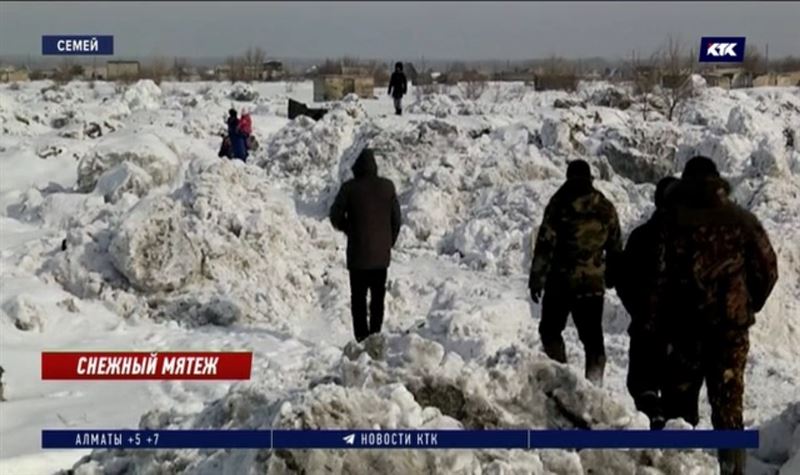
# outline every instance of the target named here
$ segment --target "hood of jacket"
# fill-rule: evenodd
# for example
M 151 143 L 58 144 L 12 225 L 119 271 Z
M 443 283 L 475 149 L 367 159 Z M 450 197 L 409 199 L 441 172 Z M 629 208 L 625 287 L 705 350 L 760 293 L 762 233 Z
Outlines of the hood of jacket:
M 591 178 L 583 177 L 571 177 L 560 187 L 556 193 L 558 199 L 563 200 L 571 201 L 579 197 L 591 194 L 594 190 Z
M 669 194 L 670 201 L 674 200 L 674 203 L 691 208 L 706 208 L 718 206 L 728 201 L 731 190 L 731 186 L 728 181 L 720 177 L 712 176 L 699 177 L 684 178 L 677 183 Z
M 377 164 L 373 152 L 370 150 L 366 150 L 361 153 L 352 167 L 352 171 L 355 178 L 367 177 L 372 176 L 377 176 Z

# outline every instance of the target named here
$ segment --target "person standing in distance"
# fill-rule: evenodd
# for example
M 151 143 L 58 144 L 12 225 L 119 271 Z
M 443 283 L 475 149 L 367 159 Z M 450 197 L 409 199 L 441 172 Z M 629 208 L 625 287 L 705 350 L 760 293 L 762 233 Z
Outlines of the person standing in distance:
M 394 184 L 388 179 L 378 176 L 374 152 L 366 147 L 360 154 L 352 168 L 354 178 L 344 183 L 338 193 L 330 210 L 330 219 L 333 226 L 347 235 L 347 266 L 349 271 L 351 294 L 351 310 L 355 339 L 360 342 L 372 334 L 380 333 L 383 321 L 387 273 L 391 258 L 391 250 L 398 237 L 402 220 L 400 207 Z M 370 295 L 369 308 L 369 320 L 367 313 L 367 296 L 368 290 Z
M 407 80 L 403 70 L 403 65 L 400 61 L 395 64 L 395 71 L 392 73 L 389 85 L 388 92 L 393 98 L 396 115 L 402 115 L 402 97 L 407 93 Z
M 606 362 L 602 324 L 605 287 L 613 288 L 615 270 L 622 252 L 621 232 L 617 214 L 613 205 L 601 192 L 594 188 L 589 164 L 581 159 L 569 163 L 566 181 L 552 197 L 545 210 L 543 220 L 539 229 L 529 279 L 529 289 L 532 300 L 537 304 L 544 291 L 539 331 L 544 352 L 551 358 L 562 363 L 568 362 L 562 334 L 571 313 L 586 353 L 585 376 L 594 383 L 601 386 Z

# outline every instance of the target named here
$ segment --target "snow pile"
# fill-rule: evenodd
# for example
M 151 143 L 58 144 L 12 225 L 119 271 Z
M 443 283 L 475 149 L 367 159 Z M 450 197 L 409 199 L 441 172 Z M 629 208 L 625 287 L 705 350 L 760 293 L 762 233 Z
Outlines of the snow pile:
M 125 193 L 131 193 L 139 197 L 143 196 L 154 186 L 153 179 L 146 171 L 135 164 L 128 161 L 124 161 L 109 169 L 98 178 L 95 186 L 94 191 L 102 195 L 106 201 L 113 202 L 119 201 Z
M 436 94 L 427 94 L 421 97 L 420 99 L 408 106 L 408 112 L 414 114 L 423 114 L 432 115 L 436 117 L 442 118 L 453 115 L 461 115 L 464 110 L 466 113 L 463 99 L 460 102 L 457 96 L 455 98 L 444 94 L 434 93 Z
M 322 240 L 320 245 L 312 236 L 322 226 L 317 222 L 304 223 L 296 216 L 292 202 L 272 188 L 261 170 L 228 161 L 198 159 L 191 163 L 180 188 L 169 194 L 150 194 L 127 212 L 120 214 L 118 206 L 114 212 L 99 214 L 90 226 L 100 228 L 106 239 L 88 241 L 73 232 L 67 252 L 54 258 L 55 275 L 70 287 L 86 289 L 89 281 L 99 279 L 118 291 L 98 290 L 98 296 L 109 299 L 112 304 L 120 300 L 120 291 L 130 294 L 123 302 L 139 301 L 129 312 L 144 314 L 156 319 L 177 319 L 189 325 L 210 323 L 228 324 L 241 320 L 267 320 L 280 329 L 292 325 L 291 314 L 312 305 L 315 286 L 324 270 L 324 259 L 314 259 L 316 245 L 333 246 Z M 88 261 L 104 269 L 94 274 L 79 271 L 75 265 L 86 261 L 87 252 L 93 257 Z M 122 275 L 128 284 L 119 282 Z
M 161 89 L 151 80 L 141 80 L 126 89 L 123 94 L 122 99 L 132 111 L 139 110 L 156 110 L 160 108 L 161 104 Z
M 752 451 L 751 456 L 761 463 L 752 470 L 753 474 L 779 473 L 779 475 L 788 475 L 800 472 L 800 402 L 790 405 L 783 413 L 759 427 L 759 448 Z
M 621 88 L 607 85 L 605 87 L 599 88 L 589 91 L 580 91 L 586 93 L 590 93 L 588 100 L 590 103 L 597 106 L 613 108 L 623 110 L 630 108 L 633 100 L 629 93 Z
M 228 96 L 229 98 L 239 102 L 250 102 L 254 101 L 259 98 L 259 93 L 255 91 L 253 87 L 244 83 L 238 82 L 234 84 L 234 85 Z
M 636 123 L 628 125 L 618 125 L 598 126 L 590 133 L 592 137 L 589 141 L 588 148 L 594 149 L 595 153 L 605 158 L 613 171 L 617 174 L 627 178 L 636 183 L 656 183 L 665 176 L 671 175 L 680 171 L 675 161 L 675 157 L 682 134 L 680 130 L 671 124 L 652 124 L 648 128 Z
M 78 189 L 84 192 L 94 190 L 99 181 L 103 181 L 103 185 L 99 191 L 105 195 L 119 194 L 125 186 L 140 197 L 148 191 L 147 185 L 156 186 L 166 184 L 175 177 L 180 161 L 175 151 L 168 146 L 163 140 L 153 133 L 137 133 L 133 131 L 124 131 L 106 136 L 87 154 L 80 161 L 78 167 Z M 122 169 L 115 168 L 124 163 L 135 166 Z M 134 175 L 126 179 L 120 175 Z
M 109 250 L 113 264 L 137 289 L 153 292 L 161 290 L 168 291 L 179 288 L 200 271 L 201 256 L 189 237 L 178 204 L 166 197 L 157 196 L 140 201 L 126 216 L 117 230 L 110 244 Z
M 341 182 L 352 176 L 350 169 L 356 158 L 374 132 L 374 125 L 370 122 L 363 122 L 363 112 L 356 103 L 346 102 L 327 113 L 321 120 L 316 122 L 305 116 L 298 117 L 271 137 L 266 146 L 266 155 L 257 155 L 253 162 L 266 170 L 268 174 L 290 188 L 297 200 L 311 206 L 319 212 L 326 211 Z
M 312 383 L 306 390 L 275 398 L 264 384 L 249 383 L 236 386 L 223 399 L 190 417 L 171 412 L 154 412 L 143 416 L 139 427 L 151 429 L 270 428 L 308 429 L 327 428 L 419 429 L 576 428 L 643 428 L 643 416 L 628 412 L 613 397 L 586 382 L 568 367 L 515 347 L 500 351 L 482 363 L 466 362 L 438 344 L 414 335 L 403 336 L 372 337 L 360 345 L 349 345 L 346 354 L 328 375 Z M 235 471 L 245 466 L 249 471 L 275 473 L 313 473 L 330 470 L 339 473 L 363 473 L 364 466 L 379 473 L 419 473 L 433 467 L 445 473 L 492 473 L 505 470 L 538 473 L 629 473 L 643 469 L 655 474 L 714 473 L 717 461 L 707 454 L 696 451 L 631 450 L 627 451 L 440 451 L 338 451 L 334 450 L 226 451 L 166 450 L 153 453 L 137 451 L 95 452 L 74 466 L 74 474 L 95 474 L 128 464 L 148 473 L 179 470 L 195 473 Z
M 23 296 L 18 296 L 7 301 L 3 304 L 2 309 L 13 322 L 14 326 L 18 329 L 24 331 L 30 331 L 36 329 L 41 332 L 44 331 L 44 325 L 42 317 L 45 313 L 36 303 Z
M 46 102 L 58 104 L 72 102 L 77 98 L 73 92 L 73 87 L 63 86 L 52 83 L 51 84 L 41 89 L 42 99 Z

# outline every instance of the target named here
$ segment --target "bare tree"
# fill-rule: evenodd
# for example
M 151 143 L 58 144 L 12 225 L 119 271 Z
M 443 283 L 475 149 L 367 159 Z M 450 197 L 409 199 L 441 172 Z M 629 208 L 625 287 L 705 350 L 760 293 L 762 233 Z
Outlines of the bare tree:
M 654 62 L 661 76 L 660 85 L 656 90 L 665 104 L 668 120 L 672 121 L 675 112 L 685 100 L 692 96 L 694 92 L 691 82 L 695 60 L 695 50 L 686 50 L 681 42 L 670 35 L 663 46 L 653 55 Z
M 184 58 L 175 57 L 173 61 L 173 73 L 178 81 L 182 82 L 188 79 L 188 74 L 187 70 L 189 65 L 187 60 Z
M 472 100 L 476 100 L 480 98 L 486 90 L 487 86 L 487 82 L 486 77 L 475 71 L 468 71 L 463 74 L 461 83 L 459 81 L 459 88 L 463 96 L 467 99 Z
M 341 66 L 340 62 L 329 58 L 316 70 L 320 74 L 337 74 L 341 73 Z
M 244 62 L 241 58 L 231 56 L 226 61 L 226 65 L 229 70 L 229 81 L 234 82 L 242 81 L 246 79 L 245 70 L 245 66 Z
M 552 55 L 543 61 L 540 67 L 541 72 L 546 75 L 555 76 L 575 75 L 577 71 L 577 67 L 575 63 L 569 61 L 564 58 Z
M 634 89 L 634 94 L 642 97 L 642 104 L 643 120 L 647 121 L 647 115 L 650 103 L 650 96 L 658 82 L 657 71 L 652 57 L 650 60 L 642 60 L 635 52 L 631 61 L 632 74 Z
M 747 45 L 744 54 L 742 65 L 743 70 L 754 75 L 759 75 L 764 73 L 766 69 L 765 62 L 757 46 L 751 45 Z
M 250 47 L 245 53 L 242 59 L 244 66 L 245 79 L 249 82 L 261 79 L 260 74 L 267 55 L 263 49 L 259 47 L 254 48 Z
M 168 75 L 169 71 L 168 61 L 162 57 L 156 57 L 150 61 L 150 64 L 142 69 L 140 76 L 142 78 L 153 80 L 156 84 L 160 84 L 164 78 Z
M 792 56 L 788 56 L 778 60 L 770 61 L 769 68 L 778 72 L 791 72 L 800 71 L 800 58 Z
M 423 97 L 434 94 L 444 94 L 447 86 L 443 84 L 436 83 L 420 85 L 415 85 L 413 89 L 416 101 L 420 101 Z
M 59 65 L 53 78 L 56 83 L 63 84 L 67 83 L 76 78 L 82 77 L 85 69 L 82 65 L 76 63 L 70 58 L 65 58 L 63 62 Z

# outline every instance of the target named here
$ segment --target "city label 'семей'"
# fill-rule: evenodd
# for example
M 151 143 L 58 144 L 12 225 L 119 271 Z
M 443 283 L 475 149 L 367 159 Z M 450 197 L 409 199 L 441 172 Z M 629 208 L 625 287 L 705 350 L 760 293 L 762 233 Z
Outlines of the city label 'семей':
M 42 55 L 114 55 L 114 41 L 112 35 L 44 35 L 42 38 Z

